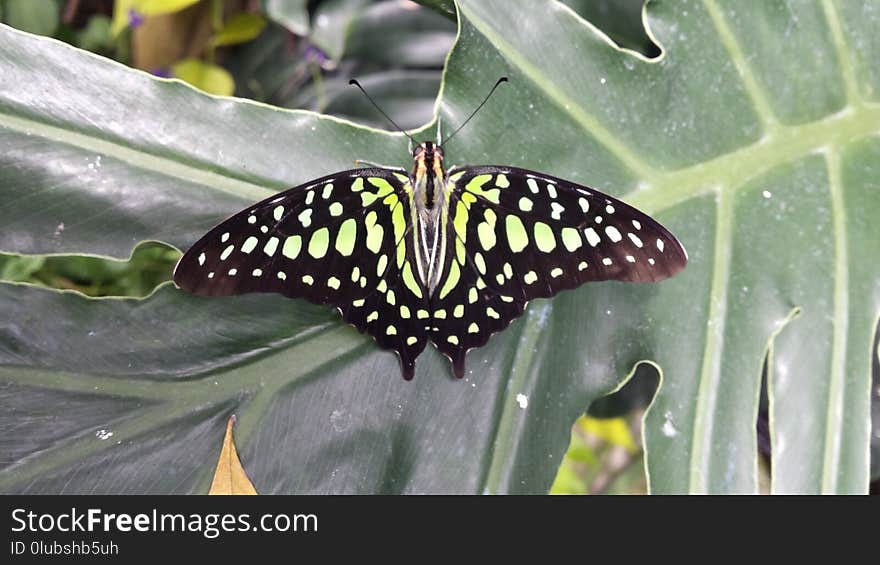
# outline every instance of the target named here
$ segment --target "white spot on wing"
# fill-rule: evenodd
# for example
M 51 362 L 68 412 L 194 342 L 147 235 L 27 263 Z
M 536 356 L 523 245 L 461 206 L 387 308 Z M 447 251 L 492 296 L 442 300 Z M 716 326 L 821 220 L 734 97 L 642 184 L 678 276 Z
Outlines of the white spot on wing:
M 587 199 L 582 197 L 580 197 L 578 201 L 581 208 L 584 213 L 588 212 L 589 208 L 589 203 Z
M 627 235 L 628 237 L 633 243 L 635 245 L 639 248 L 643 248 L 643 243 L 639 237 L 632 233 L 628 233 Z
M 527 180 L 527 184 L 530 190 L 533 194 L 538 194 L 539 190 L 539 188 L 537 182 L 534 178 L 528 178 Z
M 621 241 L 622 237 L 620 233 L 616 227 L 610 225 L 605 228 L 606 234 L 612 242 L 616 243 Z
M 528 398 L 525 394 L 519 393 L 516 397 L 516 401 L 521 409 L 526 409 L 528 405 Z

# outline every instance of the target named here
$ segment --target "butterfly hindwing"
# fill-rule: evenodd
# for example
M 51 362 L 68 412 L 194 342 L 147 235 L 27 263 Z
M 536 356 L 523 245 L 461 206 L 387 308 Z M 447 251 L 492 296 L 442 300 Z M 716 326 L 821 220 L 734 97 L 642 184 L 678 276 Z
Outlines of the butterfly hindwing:
M 430 336 L 439 351 L 450 359 L 456 376 L 462 378 L 465 370 L 465 355 L 469 349 L 483 346 L 493 334 L 503 330 L 513 320 L 521 315 L 526 305 L 526 300 L 506 293 L 488 285 L 485 278 L 475 268 L 472 258 L 464 255 L 464 262 L 458 260 L 463 257 L 450 252 L 447 256 L 447 273 L 451 271 L 453 279 L 447 277 L 431 300 L 432 321 Z
M 411 188 L 407 176 L 387 169 L 372 168 L 347 171 L 312 181 L 263 200 L 222 222 L 190 248 L 175 267 L 174 282 L 182 288 L 197 295 L 222 296 L 256 292 L 273 292 L 318 303 L 335 305 L 349 323 L 373 336 L 382 347 L 397 350 L 403 363 L 405 376 L 412 376 L 413 361 L 426 344 L 425 324 L 415 316 L 421 301 L 415 295 L 405 236 L 411 203 Z M 425 291 L 415 286 L 422 296 L 421 302 L 426 303 Z
M 447 254 L 445 277 L 430 306 L 447 314 L 447 319 L 435 322 L 431 340 L 453 361 L 457 376 L 463 375 L 465 351 L 484 345 L 492 334 L 502 329 L 522 313 L 528 300 L 548 297 L 591 281 L 614 280 L 637 282 L 652 282 L 667 278 L 684 268 L 687 258 L 684 248 L 664 227 L 642 212 L 597 190 L 536 172 L 511 167 L 482 166 L 450 171 L 449 240 L 456 240 L 455 251 Z M 448 316 L 457 310 L 462 316 Z
M 393 212 L 396 239 L 393 253 L 389 253 L 386 260 L 384 251 L 376 264 L 377 272 L 383 272 L 374 290 L 363 298 L 349 302 L 339 307 L 344 319 L 359 329 L 372 335 L 381 347 L 394 350 L 398 353 L 404 379 L 411 380 L 414 375 L 416 358 L 424 349 L 427 343 L 428 315 L 428 298 L 427 291 L 415 275 L 413 248 L 406 244 L 411 241 L 408 226 L 403 232 L 404 236 L 400 237 L 398 228 L 404 221 L 403 210 L 409 215 L 409 206 L 401 203 Z M 371 253 L 368 248 L 364 253 Z

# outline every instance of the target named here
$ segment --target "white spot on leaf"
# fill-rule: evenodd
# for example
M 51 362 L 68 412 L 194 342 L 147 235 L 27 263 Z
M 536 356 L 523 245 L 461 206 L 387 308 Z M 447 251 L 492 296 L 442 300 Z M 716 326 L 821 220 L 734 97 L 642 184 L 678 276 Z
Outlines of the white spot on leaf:
M 664 423 L 662 427 L 662 433 L 667 437 L 672 437 L 677 436 L 679 432 L 675 427 L 672 420 L 672 415 L 670 411 L 666 411 L 664 414 Z

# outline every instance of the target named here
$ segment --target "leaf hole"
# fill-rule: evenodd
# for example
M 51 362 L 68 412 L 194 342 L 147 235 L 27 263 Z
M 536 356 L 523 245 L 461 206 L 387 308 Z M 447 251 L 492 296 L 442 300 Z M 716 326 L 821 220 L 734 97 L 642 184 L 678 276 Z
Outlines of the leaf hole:
M 561 463 L 551 489 L 551 494 L 643 494 L 647 492 L 647 478 L 644 471 L 644 455 L 641 429 L 644 413 L 658 390 L 660 377 L 656 367 L 649 363 L 638 363 L 631 378 L 618 390 L 593 402 L 585 415 L 577 419 L 572 428 L 568 449 Z
M 139 298 L 147 296 L 159 285 L 171 279 L 173 269 L 181 253 L 171 246 L 157 242 L 141 242 L 134 248 L 128 260 L 122 260 L 105 257 L 71 254 L 67 255 L 32 255 L 0 254 L 0 281 L 29 284 L 60 290 L 73 290 L 91 297 L 128 297 Z

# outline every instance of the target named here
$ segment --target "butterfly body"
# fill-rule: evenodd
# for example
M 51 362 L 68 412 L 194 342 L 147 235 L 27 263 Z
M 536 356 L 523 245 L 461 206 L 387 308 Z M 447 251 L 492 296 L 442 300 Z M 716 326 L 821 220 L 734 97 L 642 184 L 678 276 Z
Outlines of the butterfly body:
M 380 346 L 398 352 L 405 380 L 413 378 L 416 358 L 430 341 L 452 361 L 455 375 L 464 376 L 466 351 L 481 346 L 523 312 L 529 300 L 548 297 L 590 281 L 615 280 L 651 283 L 671 276 L 686 266 L 687 256 L 679 241 L 655 220 L 624 203 L 594 189 L 538 172 L 504 166 L 444 167 L 444 154 L 439 144 L 424 142 L 414 149 L 412 173 L 381 167 L 355 169 L 320 178 L 257 203 L 219 224 L 189 249 L 175 268 L 175 284 L 194 294 L 216 296 L 256 292 L 273 292 L 335 306 L 347 322 L 374 337 Z
M 410 205 L 413 211 L 411 237 L 416 253 L 416 264 L 419 277 L 429 294 L 433 294 L 439 284 L 443 266 L 442 259 L 445 255 L 447 240 L 447 232 L 443 228 L 443 221 L 448 215 L 449 196 L 447 192 L 446 173 L 443 167 L 443 153 L 440 147 L 430 142 L 423 142 L 414 153 L 414 165 L 410 178 L 413 194 Z

